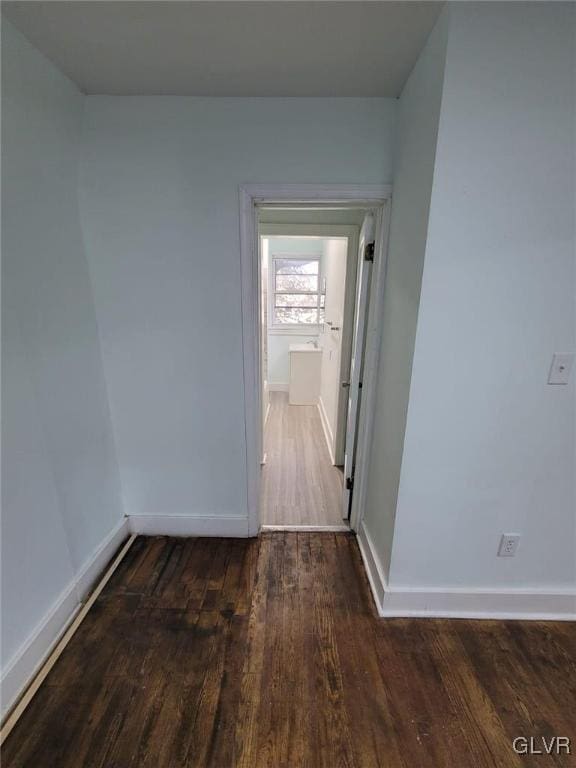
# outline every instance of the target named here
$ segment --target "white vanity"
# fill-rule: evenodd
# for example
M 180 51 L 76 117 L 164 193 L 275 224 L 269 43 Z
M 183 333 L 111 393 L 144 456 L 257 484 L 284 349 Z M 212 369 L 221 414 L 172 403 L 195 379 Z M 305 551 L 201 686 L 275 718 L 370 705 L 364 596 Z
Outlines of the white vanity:
M 317 405 L 320 391 L 320 385 L 322 350 L 309 343 L 307 344 L 291 344 L 289 348 L 289 405 Z

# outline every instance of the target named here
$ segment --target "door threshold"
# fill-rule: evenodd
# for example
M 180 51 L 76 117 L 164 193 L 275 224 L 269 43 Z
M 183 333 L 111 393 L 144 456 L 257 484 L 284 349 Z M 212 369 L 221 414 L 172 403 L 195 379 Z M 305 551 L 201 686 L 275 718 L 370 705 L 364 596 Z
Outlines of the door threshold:
M 308 532 L 350 532 L 350 526 L 343 523 L 342 525 L 267 525 L 263 524 L 260 528 L 261 532 L 297 531 Z

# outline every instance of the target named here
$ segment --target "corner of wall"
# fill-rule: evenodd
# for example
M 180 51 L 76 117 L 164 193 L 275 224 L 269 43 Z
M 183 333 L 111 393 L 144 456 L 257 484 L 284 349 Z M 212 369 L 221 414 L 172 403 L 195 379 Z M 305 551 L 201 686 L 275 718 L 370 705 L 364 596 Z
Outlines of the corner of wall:
M 449 11 L 445 7 L 431 33 L 403 90 L 399 103 L 394 160 L 395 172 L 384 302 L 384 319 L 378 376 L 378 390 L 365 515 L 365 521 L 372 533 L 372 541 L 386 579 L 391 563 L 398 491 L 400 481 L 419 308 L 419 302 L 428 233 L 428 222 L 434 177 L 438 131 L 441 114 L 449 19 Z
M 98 545 L 72 580 L 55 600 L 3 670 L 0 683 L 1 695 L 1 717 L 5 716 L 28 686 L 71 622 L 90 591 L 120 546 L 129 534 L 128 520 L 124 517 Z

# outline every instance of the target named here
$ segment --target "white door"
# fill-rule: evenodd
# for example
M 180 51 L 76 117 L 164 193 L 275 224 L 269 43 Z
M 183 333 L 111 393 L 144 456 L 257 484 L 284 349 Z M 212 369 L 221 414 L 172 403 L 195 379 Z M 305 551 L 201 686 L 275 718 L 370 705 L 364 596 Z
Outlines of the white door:
M 366 326 L 372 269 L 372 261 L 366 257 L 370 250 L 374 252 L 375 223 L 373 213 L 368 213 L 364 219 L 360 233 L 359 244 L 356 300 L 354 319 L 354 330 L 350 374 L 348 383 L 349 389 L 344 468 L 344 484 L 342 513 L 344 520 L 349 518 L 353 488 L 357 439 L 358 418 L 360 409 Z

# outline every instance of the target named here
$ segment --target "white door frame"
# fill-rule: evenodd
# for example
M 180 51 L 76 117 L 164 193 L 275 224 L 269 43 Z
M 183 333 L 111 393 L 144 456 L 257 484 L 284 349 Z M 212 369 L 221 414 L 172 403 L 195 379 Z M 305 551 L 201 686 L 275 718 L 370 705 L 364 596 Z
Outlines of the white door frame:
M 391 185 L 344 185 L 248 184 L 239 187 L 242 309 L 243 372 L 244 390 L 248 525 L 248 536 L 256 536 L 260 528 L 261 417 L 260 292 L 260 274 L 257 218 L 256 206 L 265 203 L 330 204 L 334 203 L 376 209 L 376 242 L 366 339 L 362 402 L 358 430 L 357 469 L 350 522 L 353 531 L 358 529 L 364 509 L 369 452 L 371 440 L 381 331 L 390 208 L 392 189 Z
M 349 479 L 354 483 L 358 426 L 362 400 L 361 395 L 365 354 L 365 342 L 367 338 L 367 311 L 369 311 L 373 265 L 365 259 L 365 250 L 369 243 L 376 243 L 376 224 L 375 215 L 370 212 L 365 215 L 359 238 L 359 248 L 357 254 L 357 271 L 351 354 L 348 375 L 348 398 L 344 452 L 344 487 L 342 497 L 342 517 L 347 520 L 352 509 L 350 503 L 354 497 L 353 485 L 349 488 L 348 483 Z

